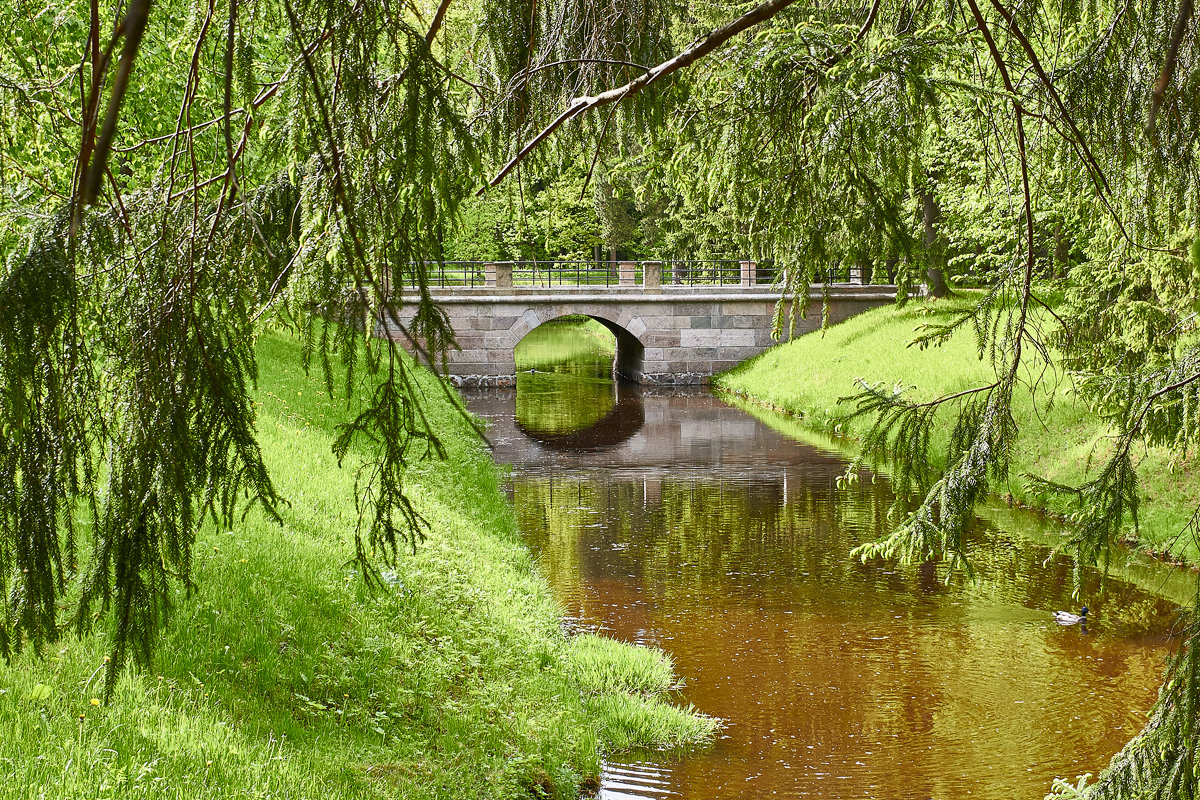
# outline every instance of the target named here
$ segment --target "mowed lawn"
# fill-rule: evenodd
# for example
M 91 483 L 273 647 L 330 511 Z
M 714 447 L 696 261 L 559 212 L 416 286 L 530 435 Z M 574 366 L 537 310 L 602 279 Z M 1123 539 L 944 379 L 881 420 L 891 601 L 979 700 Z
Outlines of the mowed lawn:
M 904 387 L 911 399 L 924 401 L 989 383 L 996 378 L 989 351 L 980 352 L 970 324 L 942 345 L 923 348 L 911 344 L 929 325 L 945 324 L 973 301 L 969 295 L 955 299 L 910 301 L 903 309 L 890 306 L 872 310 L 838 324 L 780 345 L 718 377 L 717 386 L 734 394 L 800 418 L 818 430 L 860 438 L 871 428 L 871 418 L 845 419 L 855 405 L 845 399 L 862 391 L 857 381 Z M 1027 349 L 1021 384 L 1014 397 L 1014 413 L 1020 432 L 1007 484 L 992 486 L 995 493 L 1025 504 L 1069 514 L 1071 506 L 1061 497 L 1049 496 L 1029 488 L 1029 474 L 1074 486 L 1093 476 L 1111 451 L 1114 430 L 1078 397 L 1070 377 L 1055 362 L 1048 363 Z M 1200 479 L 1195 458 L 1178 459 L 1159 448 L 1140 448 L 1137 453 L 1141 497 L 1139 546 L 1198 563 L 1200 551 L 1190 537 L 1181 535 L 1200 496 Z M 933 439 L 937 453 L 944 454 L 952 425 L 950 413 L 943 411 Z M 1048 328 L 1049 320 L 1038 319 L 1040 325 Z
M 197 540 L 194 592 L 177 587 L 175 612 L 152 671 L 123 677 L 109 704 L 100 703 L 106 642 L 104 622 L 82 640 L 68 636 L 40 656 L 26 651 L 0 670 L 0 797 L 9 798 L 482 798 L 568 797 L 598 775 L 601 752 L 633 746 L 686 746 L 709 741 L 717 722 L 670 704 L 676 680 L 670 660 L 659 651 L 561 633 L 559 609 L 519 539 L 512 511 L 501 490 L 500 474 L 477 437 L 427 374 L 418 381 L 449 458 L 418 463 L 410 472 L 409 495 L 429 523 L 428 537 L 414 553 L 404 552 L 382 591 L 370 592 L 350 561 L 356 524 L 355 471 L 362 459 L 352 451 L 341 469 L 330 451 L 336 424 L 357 411 L 359 401 L 329 398 L 320 379 L 302 373 L 299 344 L 284 334 L 268 334 L 259 341 L 258 423 L 263 450 L 280 493 L 288 500 L 280 527 L 256 509 L 231 526 L 207 526 Z

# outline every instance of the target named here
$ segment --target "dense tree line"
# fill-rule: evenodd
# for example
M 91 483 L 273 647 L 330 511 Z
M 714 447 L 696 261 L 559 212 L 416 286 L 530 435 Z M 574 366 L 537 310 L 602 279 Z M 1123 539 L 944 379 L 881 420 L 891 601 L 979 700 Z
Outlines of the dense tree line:
M 422 524 L 404 495 L 404 469 L 413 458 L 437 457 L 406 362 L 394 344 L 369 335 L 398 302 L 417 304 L 409 345 L 429 360 L 453 345 L 453 333 L 426 287 L 426 265 L 490 247 L 544 248 L 555 218 L 588 219 L 563 255 L 599 245 L 656 248 L 673 256 L 740 247 L 779 265 L 784 288 L 801 300 L 830 263 L 887 266 L 903 286 L 948 292 L 947 276 L 971 276 L 989 288 L 975 308 L 921 336 L 922 345 L 969 328 L 995 367 L 995 381 L 922 404 L 865 384 L 858 406 L 877 420 L 866 455 L 898 464 L 899 487 L 920 499 L 888 538 L 862 551 L 911 560 L 971 561 L 964 532 L 991 481 L 1004 475 L 1016 430 L 1010 403 L 1033 380 L 1022 365 L 1053 347 L 1118 433 L 1108 461 L 1081 487 L 1046 487 L 1078 498 L 1072 546 L 1083 560 L 1106 561 L 1137 508 L 1134 446 L 1147 440 L 1187 455 L 1200 435 L 1196 328 L 1198 70 L 1193 0 L 873 0 L 710 4 L 653 1 L 14 0 L 0 16 L 0 653 L 39 650 L 70 627 L 113 626 L 109 687 L 130 659 L 144 666 L 170 609 L 171 584 L 188 582 L 196 527 L 260 502 L 270 513 L 280 502 L 254 441 L 255 332 L 268 323 L 294 326 L 304 338 L 306 364 L 326 375 L 329 390 L 362 399 L 362 411 L 337 443 L 342 458 L 365 451 L 358 488 L 364 520 L 355 555 L 368 577 L 418 542 Z M 1145 736 L 1126 749 L 1095 796 L 1194 797 L 1199 770 L 1200 627 L 1189 621 Z M 956 419 L 947 465 L 937 474 L 930 466 L 929 429 L 943 408 Z M 332 359 L 353 367 L 334 388 Z M 780 306 L 779 330 L 798 304 Z

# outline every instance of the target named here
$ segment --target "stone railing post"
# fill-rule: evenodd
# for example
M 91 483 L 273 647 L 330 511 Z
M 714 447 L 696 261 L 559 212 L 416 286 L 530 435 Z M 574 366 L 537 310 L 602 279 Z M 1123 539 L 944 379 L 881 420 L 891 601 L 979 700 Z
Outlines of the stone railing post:
M 513 262 L 497 262 L 495 265 L 495 288 L 511 289 L 513 286 Z
M 740 261 L 740 268 L 741 278 L 740 283 L 744 286 L 752 286 L 756 284 L 757 280 L 757 262 L 752 260 Z
M 493 262 L 487 262 L 483 264 L 484 281 L 484 285 L 488 287 L 495 287 L 497 282 L 497 265 Z
M 861 285 L 869 284 L 872 279 L 873 266 L 868 260 L 862 259 L 850 266 L 849 273 L 849 283 Z
M 654 261 L 643 262 L 643 288 L 648 293 L 656 294 L 661 292 L 662 262 Z
M 623 261 L 618 263 L 618 285 L 623 286 L 631 286 L 635 284 L 636 266 L 636 262 L 627 261 Z

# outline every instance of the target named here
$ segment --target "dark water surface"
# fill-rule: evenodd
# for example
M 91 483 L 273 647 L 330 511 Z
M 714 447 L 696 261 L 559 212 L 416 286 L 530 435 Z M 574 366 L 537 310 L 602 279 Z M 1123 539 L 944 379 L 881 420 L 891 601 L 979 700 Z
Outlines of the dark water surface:
M 513 465 L 511 492 L 525 535 L 573 625 L 667 650 L 687 683 L 681 699 L 728 722 L 722 739 L 707 751 L 681 756 L 654 752 L 606 764 L 601 797 L 761 798 L 776 797 L 1041 800 L 1055 777 L 1095 772 L 1140 729 L 1156 693 L 1174 605 L 1110 576 L 1101 595 L 1097 574 L 1084 575 L 1082 597 L 1096 620 L 1086 631 L 1053 625 L 1050 611 L 1072 607 L 1073 563 L 1018 535 L 978 525 L 975 581 L 948 575 L 941 564 L 902 568 L 881 562 L 863 565 L 847 556 L 852 547 L 885 531 L 890 489 L 867 474 L 851 487 L 838 487 L 846 463 L 839 457 L 794 441 L 704 393 L 653 393 L 601 383 L 572 384 L 562 376 L 524 375 L 514 392 L 481 393 L 469 398 L 471 410 L 491 420 L 497 460 Z

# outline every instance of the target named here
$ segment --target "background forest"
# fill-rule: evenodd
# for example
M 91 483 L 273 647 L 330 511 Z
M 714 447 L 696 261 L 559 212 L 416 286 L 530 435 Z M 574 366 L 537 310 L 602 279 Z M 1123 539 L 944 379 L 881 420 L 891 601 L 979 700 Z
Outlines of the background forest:
M 617 0 L 378 2 L 324 0 L 13 0 L 0 13 L 0 417 L 0 652 L 9 660 L 100 624 L 108 633 L 107 694 L 131 665 L 149 668 L 177 587 L 193 585 L 194 541 L 206 519 L 231 523 L 251 505 L 276 518 L 285 505 L 260 448 L 253 389 L 259 373 L 254 341 L 270 326 L 292 329 L 302 341 L 299 358 L 329 393 L 357 400 L 331 445 L 339 460 L 362 453 L 353 493 L 361 516 L 350 555 L 370 584 L 418 544 L 427 529 L 406 488 L 411 466 L 446 455 L 404 348 L 369 335 L 402 302 L 418 308 L 407 344 L 425 362 L 454 345 L 454 334 L 427 288 L 428 265 L 451 258 L 595 257 L 601 249 L 641 258 L 751 255 L 776 262 L 782 289 L 802 299 L 832 265 L 886 266 L 904 290 L 922 284 L 941 297 L 959 280 L 987 287 L 962 313 L 916 333 L 922 348 L 969 329 L 995 378 L 927 402 L 864 378 L 857 409 L 874 420 L 866 456 L 896 464 L 897 486 L 917 500 L 890 536 L 857 555 L 970 563 L 964 531 L 991 482 L 1006 475 L 1016 430 L 1012 397 L 1051 377 L 1028 368 L 1030 352 L 1072 372 L 1083 400 L 1111 421 L 1115 435 L 1095 478 L 1080 486 L 1044 486 L 1075 500 L 1073 547 L 1080 558 L 1103 563 L 1137 516 L 1135 448 L 1147 440 L 1191 459 L 1200 435 L 1200 352 L 1196 324 L 1200 262 L 1197 130 L 1200 125 L 1200 37 L 1192 0 L 874 0 L 863 2 Z M 1094 796 L 1194 797 L 1200 780 L 1200 623 L 1190 618 L 1148 731 L 1103 778 Z M 939 408 L 953 412 L 951 441 L 934 469 L 929 435 Z M 798 306 L 780 303 L 779 330 Z

